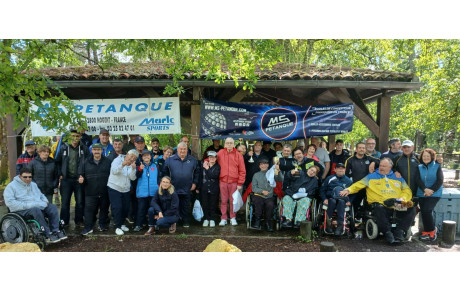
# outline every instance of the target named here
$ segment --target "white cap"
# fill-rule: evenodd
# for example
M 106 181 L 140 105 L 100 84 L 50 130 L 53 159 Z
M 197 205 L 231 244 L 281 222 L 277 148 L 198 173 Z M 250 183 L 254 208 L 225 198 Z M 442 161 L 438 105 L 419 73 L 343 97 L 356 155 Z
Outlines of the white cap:
M 413 142 L 409 140 L 405 140 L 402 144 L 403 148 L 405 146 L 414 146 Z

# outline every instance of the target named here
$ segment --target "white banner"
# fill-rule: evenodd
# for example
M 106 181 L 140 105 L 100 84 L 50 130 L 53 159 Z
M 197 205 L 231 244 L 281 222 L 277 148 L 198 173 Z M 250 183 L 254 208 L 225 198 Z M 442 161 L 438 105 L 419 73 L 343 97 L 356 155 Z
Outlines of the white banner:
M 88 129 L 86 133 L 90 135 L 98 135 L 101 128 L 107 129 L 110 133 L 115 135 L 124 134 L 176 134 L 181 133 L 180 114 L 180 103 L 178 97 L 171 97 L 167 98 L 146 98 L 124 99 L 100 99 L 72 100 L 76 108 L 86 117 L 87 121 Z M 56 132 L 47 130 L 41 126 L 38 122 L 31 122 L 31 126 L 32 136 L 51 136 L 58 135 Z M 46 106 L 50 104 L 45 102 L 45 108 L 39 108 L 33 104 L 31 110 L 40 110 L 42 114 L 46 114 Z

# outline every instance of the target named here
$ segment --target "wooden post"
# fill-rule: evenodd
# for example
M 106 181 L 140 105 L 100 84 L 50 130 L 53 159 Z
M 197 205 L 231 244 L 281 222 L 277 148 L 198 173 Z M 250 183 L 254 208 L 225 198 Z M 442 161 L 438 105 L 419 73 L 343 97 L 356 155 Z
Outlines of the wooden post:
M 455 180 L 459 180 L 460 176 L 460 169 L 456 169 L 455 172 Z
M 312 238 L 312 222 L 310 221 L 302 221 L 300 224 L 300 232 L 302 237 L 307 240 L 311 240 Z
M 379 127 L 379 135 L 376 136 L 377 148 L 382 153 L 388 150 L 389 130 L 390 113 L 391 107 L 391 97 L 387 96 L 385 89 L 382 94 L 382 97 L 377 100 L 377 123 Z
M 454 245 L 455 244 L 456 226 L 456 221 L 452 221 L 446 220 L 444 221 L 443 222 L 442 235 L 441 246 L 446 247 L 450 247 Z
M 330 242 L 321 242 L 320 245 L 320 252 L 335 252 L 337 251 L 335 247 L 334 243 Z

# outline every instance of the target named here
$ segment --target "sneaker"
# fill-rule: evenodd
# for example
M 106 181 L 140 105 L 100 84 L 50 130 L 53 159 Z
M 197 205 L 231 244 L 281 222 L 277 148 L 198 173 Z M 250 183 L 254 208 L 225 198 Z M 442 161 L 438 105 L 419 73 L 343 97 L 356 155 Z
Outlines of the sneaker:
M 121 228 L 121 230 L 125 232 L 129 232 L 129 228 L 125 225 L 122 225 Z
M 148 230 L 144 235 L 151 235 L 155 233 L 155 228 L 154 226 L 150 226 Z
M 232 226 L 237 226 L 238 224 L 236 220 L 236 218 L 232 218 L 231 217 L 230 222 Z
M 209 225 L 209 221 L 208 220 L 204 220 L 203 223 L 202 227 L 203 226 L 204 227 L 208 227 Z
M 287 228 L 292 228 L 293 226 L 293 224 L 291 220 L 287 220 L 286 218 L 286 220 L 282 222 L 282 227 Z
M 333 234 L 334 232 L 332 228 L 330 227 L 326 227 L 325 229 L 325 233 L 328 234 Z
M 83 230 L 81 233 L 81 235 L 86 236 L 93 233 L 93 232 L 92 228 L 91 230 Z
M 430 236 L 429 232 L 422 232 L 422 233 L 419 237 L 420 240 L 427 240 L 431 237 Z
M 46 243 L 55 243 L 59 242 L 59 239 L 57 235 L 53 233 L 52 234 L 51 233 L 47 239 L 46 237 Z
M 340 236 L 344 234 L 344 227 L 343 222 L 342 224 L 338 224 L 336 229 L 334 233 L 335 236 Z
M 116 234 L 119 235 L 124 235 L 124 231 L 120 228 L 117 228 L 115 231 Z
M 142 230 L 142 227 L 141 226 L 137 226 L 134 228 L 134 232 L 138 232 Z
M 225 226 L 227 224 L 227 220 L 222 219 L 219 224 L 219 226 Z
M 175 233 L 176 229 L 176 223 L 174 223 L 174 225 L 173 223 L 169 229 L 169 233 Z
M 354 224 L 361 224 L 362 223 L 362 219 L 360 218 L 355 218 L 354 222 L 356 223 Z
M 405 241 L 404 232 L 403 230 L 396 228 L 398 229 L 395 229 L 393 233 L 394 235 L 395 240 L 399 242 L 403 242 Z
M 98 230 L 102 232 L 106 231 L 109 229 L 105 226 L 100 226 L 102 225 L 98 226 Z
M 214 220 L 210 220 L 209 227 L 215 227 L 215 221 Z
M 435 241 L 437 237 L 437 227 L 435 227 L 435 230 L 429 233 L 429 240 L 431 241 Z
M 190 226 L 190 224 L 185 222 L 183 224 L 184 229 L 185 228 L 189 228 Z
M 62 231 L 58 231 L 56 234 L 60 241 L 63 240 L 67 239 L 68 238 Z

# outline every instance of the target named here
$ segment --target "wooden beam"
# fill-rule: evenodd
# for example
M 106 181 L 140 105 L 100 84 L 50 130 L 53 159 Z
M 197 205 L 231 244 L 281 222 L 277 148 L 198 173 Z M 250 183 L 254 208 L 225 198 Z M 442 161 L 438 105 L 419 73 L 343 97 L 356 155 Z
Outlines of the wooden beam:
M 148 97 L 162 97 L 156 90 L 151 87 L 146 87 L 141 89 L 146 93 Z
M 351 100 L 369 117 L 373 120 L 375 121 L 374 117 L 371 114 L 364 102 L 362 98 L 361 98 L 356 90 L 357 89 L 348 88 L 347 90 L 349 94 Z
M 335 149 L 336 140 L 336 136 L 334 135 L 329 135 L 328 137 L 328 141 L 329 147 L 328 145 L 329 152 Z
M 386 95 L 386 90 L 383 90 L 382 97 L 377 100 L 377 122 L 379 126 L 380 130 L 379 134 L 376 135 L 376 139 L 377 147 L 380 152 L 384 152 L 388 150 L 389 130 L 390 115 L 391 105 L 391 97 Z
M 181 119 L 181 127 L 186 131 L 184 132 L 191 133 L 191 126 L 190 122 L 191 123 L 190 119 L 187 119 L 182 116 L 181 115 L 180 121 Z
M 355 105 L 354 108 L 354 114 L 363 124 L 367 126 L 370 131 L 376 136 L 379 136 L 380 132 L 380 128 L 379 125 L 364 112 L 363 112 L 361 108 L 354 103 L 351 99 L 346 89 L 342 88 L 331 88 L 330 90 L 339 101 L 343 103 L 352 103 Z
M 249 94 L 249 91 L 241 89 L 227 101 L 231 102 L 240 102 L 245 96 Z
M 204 88 L 200 87 L 193 87 L 193 100 L 199 101 L 201 99 L 202 93 L 202 89 Z

